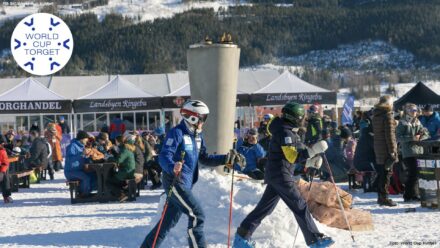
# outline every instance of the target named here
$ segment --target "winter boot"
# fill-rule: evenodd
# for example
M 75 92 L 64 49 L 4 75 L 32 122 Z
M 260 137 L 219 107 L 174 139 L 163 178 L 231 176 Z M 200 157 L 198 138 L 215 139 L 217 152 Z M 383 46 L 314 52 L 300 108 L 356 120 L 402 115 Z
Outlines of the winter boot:
M 404 197 L 404 202 L 408 203 L 409 202 L 419 202 L 421 201 L 420 197 L 416 196 L 412 197 Z
M 393 207 L 398 205 L 395 202 L 388 198 L 379 198 L 377 202 L 380 206 L 384 206 Z
M 12 203 L 13 203 L 13 199 L 9 196 L 5 197 L 4 198 L 4 202 L 5 204 Z
M 331 247 L 335 242 L 331 237 L 323 236 L 321 237 L 319 237 L 316 242 L 313 243 L 309 246 L 312 248 L 320 248 Z
M 129 197 L 125 194 L 124 193 L 120 193 L 122 194 L 118 197 L 119 202 L 122 203 L 127 201 Z
M 158 183 L 154 183 L 150 188 L 150 190 L 154 190 L 160 188 L 162 185 L 163 184 L 159 181 Z
M 236 234 L 233 243 L 232 247 L 235 248 L 255 248 L 255 243 L 250 241 L 250 240 L 245 239 L 237 233 Z

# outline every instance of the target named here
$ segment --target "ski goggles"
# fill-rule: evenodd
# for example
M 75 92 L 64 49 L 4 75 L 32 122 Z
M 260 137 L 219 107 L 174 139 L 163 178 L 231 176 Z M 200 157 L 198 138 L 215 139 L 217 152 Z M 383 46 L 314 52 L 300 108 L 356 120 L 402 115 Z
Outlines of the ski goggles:
M 208 114 L 199 114 L 189 110 L 183 109 L 182 108 L 180 112 L 184 118 L 192 124 L 196 124 L 201 122 L 202 123 L 206 122 L 206 120 L 208 116 Z

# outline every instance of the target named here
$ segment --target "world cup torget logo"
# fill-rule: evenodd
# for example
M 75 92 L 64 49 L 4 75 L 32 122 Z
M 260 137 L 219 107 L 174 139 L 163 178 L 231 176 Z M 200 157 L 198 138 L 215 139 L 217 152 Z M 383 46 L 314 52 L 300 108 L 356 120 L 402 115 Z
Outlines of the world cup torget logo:
M 24 70 L 32 74 L 41 76 L 53 74 L 62 69 L 68 63 L 73 51 L 73 39 L 72 34 L 69 28 L 62 19 L 51 14 L 43 13 L 38 13 L 26 17 L 19 22 L 14 31 L 11 38 L 11 50 L 14 58 L 19 66 Z

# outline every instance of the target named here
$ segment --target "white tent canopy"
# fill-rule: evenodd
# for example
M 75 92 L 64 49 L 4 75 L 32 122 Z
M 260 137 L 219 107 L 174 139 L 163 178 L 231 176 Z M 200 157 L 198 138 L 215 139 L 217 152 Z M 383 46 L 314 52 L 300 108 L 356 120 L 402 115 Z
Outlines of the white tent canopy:
M 145 92 L 141 89 L 132 83 L 118 75 L 106 84 L 102 86 L 93 92 L 85 96 L 78 98 L 81 99 L 110 99 L 131 98 L 143 98 L 154 97 L 154 95 Z
M 168 96 L 190 96 L 191 92 L 190 94 L 190 87 L 189 83 L 188 83 L 183 86 L 177 89 L 169 94 L 165 95 Z
M 190 84 L 189 83 L 179 88 L 167 95 L 165 96 L 190 96 L 191 94 L 190 88 Z M 238 89 L 237 90 L 237 94 L 248 94 Z
M 65 98 L 52 91 L 33 78 L 28 78 L 9 90 L 0 95 L 0 101 L 25 101 L 46 100 L 65 100 Z
M 254 106 L 262 106 L 283 105 L 289 101 L 294 101 L 303 104 L 311 104 L 315 103 L 326 104 L 336 104 L 336 93 L 311 84 L 304 81 L 287 71 L 265 86 L 252 93 L 251 98 L 251 104 Z
M 287 71 L 281 74 L 281 75 L 264 87 L 252 93 L 303 93 L 324 92 L 330 92 L 330 91 L 311 84 L 306 82 L 294 75 Z

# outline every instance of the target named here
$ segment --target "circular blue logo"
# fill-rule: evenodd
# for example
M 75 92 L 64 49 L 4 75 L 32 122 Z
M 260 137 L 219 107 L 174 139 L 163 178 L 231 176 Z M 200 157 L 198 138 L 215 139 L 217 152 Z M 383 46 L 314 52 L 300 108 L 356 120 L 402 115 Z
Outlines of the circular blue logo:
M 26 17 L 20 21 L 14 30 L 11 39 L 11 49 L 14 59 L 21 68 L 31 74 L 42 76 L 53 74 L 62 69 L 68 63 L 73 51 L 73 39 L 72 34 L 69 28 L 62 19 L 51 14 L 43 13 L 38 13 Z

